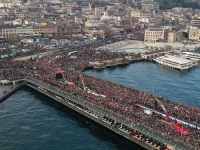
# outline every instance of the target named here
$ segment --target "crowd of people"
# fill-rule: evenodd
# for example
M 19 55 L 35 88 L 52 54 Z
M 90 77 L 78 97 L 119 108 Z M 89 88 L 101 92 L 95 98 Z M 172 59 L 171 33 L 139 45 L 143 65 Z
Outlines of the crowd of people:
M 76 46 L 72 45 L 66 45 L 62 51 L 56 52 L 48 56 L 38 59 L 22 61 L 17 61 L 12 59 L 0 60 L 0 78 L 11 80 L 20 79 L 25 77 L 29 77 L 33 79 L 46 84 L 57 89 L 62 92 L 66 92 L 76 98 L 81 99 L 104 109 L 112 112 L 121 117 L 125 117 L 130 122 L 137 125 L 141 125 L 149 130 L 149 132 L 157 131 L 161 135 L 165 135 L 182 142 L 187 143 L 187 145 L 197 147 L 195 148 L 200 148 L 200 130 L 196 127 L 185 125 L 181 127 L 190 132 L 187 136 L 175 131 L 175 127 L 171 125 L 177 121 L 173 120 L 170 122 L 166 122 L 164 116 L 154 113 L 151 115 L 145 113 L 144 108 L 140 107 L 134 104 L 139 104 L 158 111 L 163 112 L 163 109 L 158 102 L 158 99 L 162 104 L 170 115 L 188 122 L 195 122 L 198 126 L 200 123 L 200 117 L 196 114 L 200 114 L 200 110 L 196 108 L 175 102 L 170 100 L 137 90 L 105 80 L 90 76 L 81 71 L 88 66 L 90 62 L 115 59 L 124 57 L 124 55 L 119 53 L 113 53 L 100 50 L 96 51 L 95 48 L 106 44 L 108 40 L 112 40 L 112 42 L 119 41 L 116 39 L 110 38 L 99 41 L 94 41 L 87 44 L 83 43 Z M 62 79 L 56 79 L 56 74 L 61 72 L 57 71 L 62 69 Z M 68 66 L 72 66 L 74 69 L 70 70 Z M 66 84 L 69 82 L 75 83 L 72 85 Z M 77 52 L 71 54 L 69 53 L 75 51 Z

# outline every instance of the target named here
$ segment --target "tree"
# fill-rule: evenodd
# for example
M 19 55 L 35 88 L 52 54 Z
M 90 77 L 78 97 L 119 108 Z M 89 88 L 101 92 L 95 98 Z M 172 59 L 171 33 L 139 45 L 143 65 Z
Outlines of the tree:
M 108 27 L 103 30 L 104 32 L 105 37 L 107 37 L 111 35 L 112 33 L 112 32 Z
M 188 33 L 186 32 L 182 32 L 182 35 L 181 35 L 183 38 L 188 39 Z
M 41 35 L 41 38 L 44 38 L 44 33 L 42 31 Z

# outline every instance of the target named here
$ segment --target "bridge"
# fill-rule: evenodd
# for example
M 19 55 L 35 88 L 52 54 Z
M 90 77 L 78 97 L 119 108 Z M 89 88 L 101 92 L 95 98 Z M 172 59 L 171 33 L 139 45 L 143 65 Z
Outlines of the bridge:
M 126 126 L 133 130 L 141 133 L 159 141 L 180 150 L 185 150 L 189 149 L 192 150 L 196 150 L 196 148 L 194 147 L 189 146 L 183 142 L 179 141 L 176 139 L 158 131 L 152 129 L 142 124 L 137 123 L 135 124 L 131 123 L 128 118 L 123 117 L 123 116 L 93 104 L 87 101 L 73 96 L 69 93 L 64 92 L 59 90 L 54 87 L 48 85 L 34 79 L 26 77 L 24 80 L 27 86 L 28 86 L 46 95 L 72 109 L 80 113 L 106 127 L 113 131 L 134 142 L 148 149 L 156 149 L 153 147 L 148 145 L 143 142 L 139 141 L 134 137 L 121 131 L 117 128 L 107 124 L 102 121 L 100 116 L 105 116 L 113 120 L 118 124 Z M 88 111 L 86 114 L 86 110 Z

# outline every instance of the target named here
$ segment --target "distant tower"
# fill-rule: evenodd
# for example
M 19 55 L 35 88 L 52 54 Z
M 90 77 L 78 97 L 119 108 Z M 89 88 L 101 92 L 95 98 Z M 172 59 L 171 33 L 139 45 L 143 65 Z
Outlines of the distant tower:
M 92 9 L 92 5 L 90 3 L 89 6 L 90 12 Z
M 190 27 L 188 22 L 187 21 L 187 25 L 186 29 L 188 34 L 189 34 Z

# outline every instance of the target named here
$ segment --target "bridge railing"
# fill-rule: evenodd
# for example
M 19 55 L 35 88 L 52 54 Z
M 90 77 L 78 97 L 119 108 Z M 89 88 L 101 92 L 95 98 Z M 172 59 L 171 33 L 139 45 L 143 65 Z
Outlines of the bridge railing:
M 190 149 L 191 150 L 197 150 L 197 148 L 189 145 L 168 135 L 155 130 L 143 124 L 131 123 L 129 120 L 129 119 L 122 115 L 114 113 L 114 112 L 107 109 L 105 109 L 92 103 L 87 101 L 71 95 L 68 93 L 61 91 L 54 87 L 42 82 L 26 76 L 25 81 L 33 84 L 48 90 L 54 93 L 72 101 L 78 104 L 93 110 L 102 114 L 125 125 L 146 135 L 147 135 L 152 138 L 172 146 L 179 149 L 184 150 Z

